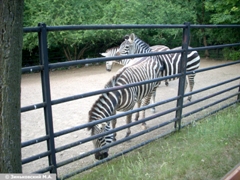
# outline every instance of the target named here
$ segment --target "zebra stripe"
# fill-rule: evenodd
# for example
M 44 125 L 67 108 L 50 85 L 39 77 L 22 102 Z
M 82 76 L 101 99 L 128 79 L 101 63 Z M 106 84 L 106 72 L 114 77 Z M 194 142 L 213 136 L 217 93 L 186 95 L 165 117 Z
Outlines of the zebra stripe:
M 113 134 L 109 134 L 99 138 L 97 140 L 93 140 L 94 147 L 97 148 L 102 147 L 108 144 L 113 142 Z M 92 135 L 97 134 L 101 134 L 101 133 L 109 131 L 111 128 L 110 129 L 110 124 L 109 122 L 107 123 L 99 124 L 95 125 L 92 129 Z M 108 153 L 109 149 L 104 149 L 99 152 L 95 153 L 95 158 L 99 160 L 107 157 L 108 155 Z
M 120 46 L 119 51 L 115 54 L 118 55 L 134 54 L 143 53 L 148 53 L 152 51 L 150 50 L 149 45 L 140 39 L 136 37 L 134 33 L 133 32 L 130 36 L 129 34 L 129 39 L 125 39 L 125 40 Z M 176 74 L 180 72 L 179 66 L 180 68 L 181 53 L 175 53 L 173 54 L 169 54 L 159 55 L 155 57 L 159 58 L 162 62 L 164 70 L 163 72 L 163 76 L 167 76 Z M 200 64 L 200 57 L 197 51 L 191 51 L 193 52 L 188 52 L 187 59 L 187 66 L 186 70 L 189 71 L 195 70 L 199 68 Z M 188 74 L 188 79 L 190 86 L 190 92 L 192 92 L 194 85 L 194 80 L 195 74 L 190 74 L 189 76 Z M 186 79 L 185 90 L 186 90 L 188 83 Z M 188 98 L 189 101 L 191 101 L 192 96 L 190 95 Z M 173 49 L 172 50 L 180 49 L 182 47 L 178 47 Z M 171 79 L 168 80 L 174 80 L 175 78 Z M 191 47 L 188 48 L 191 49 Z
M 106 69 L 107 71 L 111 71 L 114 64 L 119 64 L 124 66 L 129 64 L 130 63 L 135 63 L 142 58 L 135 58 L 133 59 L 125 59 L 109 61 L 106 62 Z M 101 53 L 99 54 L 105 57 L 111 57 L 115 56 L 119 49 L 119 46 L 115 47 L 114 47 L 107 49 L 105 53 Z M 161 45 L 154 45 L 156 46 L 151 46 L 152 51 L 158 52 L 170 50 L 167 46 Z
M 142 102 L 146 104 L 143 105 L 148 105 L 152 94 L 154 90 L 159 86 L 159 82 L 152 82 L 154 83 L 145 84 L 128 88 L 118 90 L 102 94 L 96 101 L 89 112 L 89 122 L 95 121 L 104 118 L 114 115 L 118 111 L 127 111 L 133 109 L 136 103 Z M 144 57 L 137 63 L 131 66 L 127 66 L 120 69 L 115 76 L 113 76 L 105 86 L 106 88 L 115 87 L 138 82 L 152 79 L 160 77 L 162 73 L 161 70 L 162 65 L 160 61 L 157 60 L 153 57 Z M 87 128 L 92 131 L 91 135 L 101 134 L 99 133 L 105 132 L 111 128 L 109 122 L 96 125 L 92 127 Z M 101 147 L 115 140 L 115 135 L 111 136 L 104 136 L 93 141 L 94 147 L 96 148 Z M 102 159 L 108 157 L 108 148 L 107 150 L 96 153 L 95 156 L 96 159 Z M 131 114 L 127 116 L 127 123 L 131 123 Z M 115 128 L 116 120 L 112 120 L 112 128 Z M 126 137 L 131 134 L 130 127 L 127 132 Z M 142 128 L 146 129 L 146 124 L 144 123 Z
M 133 64 L 138 62 L 142 58 L 137 58 L 133 59 L 125 59 L 109 61 L 106 62 L 106 70 L 110 72 L 114 64 L 119 64 L 124 66 Z M 119 49 L 119 45 L 118 47 L 113 47 L 109 49 L 107 49 L 105 53 L 99 53 L 103 56 L 107 57 L 111 57 L 115 56 Z M 161 45 L 154 45 L 156 46 L 151 46 L 152 51 L 158 52 L 170 50 L 167 46 Z M 152 96 L 152 103 L 155 103 L 156 92 L 154 92 Z M 136 113 L 135 119 L 136 121 L 139 117 L 139 113 Z M 165 85 L 168 86 L 168 80 L 165 80 Z M 155 107 L 153 107 L 152 110 L 152 112 L 155 112 Z M 138 106 L 139 109 L 140 105 L 140 103 Z

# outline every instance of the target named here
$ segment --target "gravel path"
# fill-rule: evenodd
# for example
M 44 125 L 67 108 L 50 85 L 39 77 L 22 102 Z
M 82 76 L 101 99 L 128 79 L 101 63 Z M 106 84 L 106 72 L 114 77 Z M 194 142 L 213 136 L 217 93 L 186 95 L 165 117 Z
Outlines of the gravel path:
M 98 65 L 96 66 L 90 66 L 78 69 L 74 68 L 67 70 L 54 71 L 50 73 L 51 93 L 52 100 L 75 95 L 96 90 L 102 89 L 106 83 L 115 73 L 121 66 L 117 65 L 114 66 L 113 71 L 109 72 L 105 71 L 105 65 Z M 88 112 L 98 96 L 91 97 L 65 103 L 52 106 L 53 115 L 54 129 L 55 133 L 78 125 L 85 124 L 88 120 Z M 22 113 L 21 117 L 22 129 L 22 142 L 24 142 L 45 135 L 45 130 L 43 110 L 41 109 L 31 111 Z M 42 102 L 40 73 L 34 73 L 32 74 L 26 74 L 22 75 L 21 97 L 21 105 L 22 107 Z M 195 80 L 195 90 L 235 77 L 240 75 L 240 64 L 239 64 L 197 74 Z M 67 150 L 57 153 L 57 162 L 61 162 L 65 160 L 83 153 L 93 148 L 92 143 L 89 142 Z M 70 134 L 58 137 L 55 142 L 56 148 L 84 138 L 90 136 L 90 133 L 85 129 Z M 177 90 L 178 80 L 170 82 L 168 87 L 165 87 L 164 83 L 158 88 L 156 100 L 160 101 L 177 95 Z M 161 129 L 132 140 L 110 149 L 110 154 L 127 148 L 141 141 L 166 130 L 173 127 L 173 125 Z M 75 162 L 58 169 L 58 173 L 61 175 L 79 168 L 95 161 L 94 156 L 90 156 Z M 44 142 L 28 147 L 22 149 L 22 158 L 24 159 L 30 156 L 46 151 L 46 143 Z M 23 165 L 23 172 L 28 173 L 33 172 L 48 165 L 48 158 L 44 158 L 27 164 Z M 225 96 L 232 92 L 229 92 L 214 98 L 206 100 L 200 103 L 184 109 L 184 113 L 207 104 L 221 97 Z M 229 84 L 197 94 L 193 95 L 192 101 L 227 87 Z M 201 68 L 226 63 L 226 61 L 218 61 L 201 59 Z M 158 123 L 163 122 L 168 119 L 173 118 L 175 114 L 172 113 L 148 122 L 147 125 L 151 126 Z M 174 107 L 176 103 L 174 102 L 162 106 L 156 107 L 157 113 Z M 207 109 L 202 112 L 185 119 L 184 121 L 188 121 L 202 113 L 209 111 L 209 109 Z M 133 133 L 141 131 L 141 127 L 139 124 L 138 126 L 131 128 Z M 124 138 L 125 131 L 119 131 L 116 139 Z M 125 124 L 125 118 L 120 118 L 118 121 L 117 126 Z M 146 115 L 152 114 L 150 110 L 147 110 Z M 218 105 L 210 108 L 213 109 L 222 105 Z M 232 84 L 237 84 L 240 82 L 233 82 Z M 184 103 L 187 103 L 186 98 Z

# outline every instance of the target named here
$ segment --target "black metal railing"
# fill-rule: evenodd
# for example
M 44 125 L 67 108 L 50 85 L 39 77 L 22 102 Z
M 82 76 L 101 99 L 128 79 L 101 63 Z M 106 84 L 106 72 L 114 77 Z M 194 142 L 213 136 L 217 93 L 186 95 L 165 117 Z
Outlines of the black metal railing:
M 46 129 L 46 135 L 22 143 L 22 149 L 41 142 L 46 142 L 47 146 L 47 151 L 34 155 L 30 155 L 29 157 L 22 160 L 23 165 L 45 157 L 48 157 L 48 165 L 41 169 L 36 169 L 35 173 L 43 173 L 48 172 L 58 174 L 58 168 L 91 155 L 101 150 L 115 146 L 129 140 L 150 132 L 170 124 L 174 123 L 175 129 L 163 133 L 146 141 L 140 143 L 105 159 L 94 163 L 64 175 L 60 178 L 65 179 L 89 169 L 100 164 L 122 155 L 133 150 L 171 133 L 191 123 L 191 122 L 184 124 L 181 121 L 183 117 L 186 117 L 233 97 L 237 97 L 231 103 L 218 108 L 201 117 L 195 118 L 196 121 L 234 104 L 240 102 L 240 84 L 230 86 L 223 90 L 201 98 L 183 105 L 183 98 L 189 95 L 196 94 L 228 83 L 237 81 L 239 82 L 240 76 L 194 91 L 190 93 L 184 93 L 184 85 L 186 80 L 186 76 L 190 74 L 194 74 L 212 70 L 218 68 L 239 64 L 240 60 L 223 64 L 217 66 L 199 69 L 191 72 L 186 72 L 187 55 L 188 51 L 196 50 L 197 51 L 227 47 L 240 46 L 240 43 L 201 47 L 188 49 L 188 46 L 191 28 L 240 28 L 240 25 L 191 25 L 189 22 L 182 25 L 86 25 L 64 26 L 46 26 L 46 24 L 39 23 L 38 27 L 23 28 L 24 33 L 38 33 L 39 47 L 39 65 L 37 66 L 26 67 L 22 68 L 22 73 L 41 71 L 41 82 L 43 99 L 41 103 L 26 106 L 21 108 L 21 113 L 38 109 L 43 109 Z M 122 59 L 122 57 L 93 58 L 85 60 L 76 60 L 59 63 L 49 63 L 48 58 L 48 45 L 47 40 L 48 32 L 53 31 L 87 30 L 112 29 L 145 29 L 148 28 L 157 28 L 161 29 L 166 28 L 176 28 L 183 29 L 182 50 L 173 50 L 165 52 L 154 52 L 143 54 L 128 55 L 123 58 L 130 58 L 159 55 L 170 53 L 182 53 L 181 66 L 181 72 L 173 76 L 163 77 L 119 87 L 116 87 L 89 92 L 53 100 L 51 98 L 51 90 L 49 74 L 49 70 L 54 68 L 74 66 L 76 65 Z M 71 101 L 81 99 L 111 91 L 118 89 L 128 88 L 136 85 L 150 83 L 156 81 L 163 81 L 177 76 L 179 79 L 177 96 L 160 102 L 112 116 L 96 121 L 77 126 L 57 132 L 54 132 L 53 123 L 52 106 Z M 88 137 L 56 148 L 55 145 L 55 138 L 83 129 L 96 124 L 118 118 L 156 106 L 158 106 L 176 101 L 176 106 L 163 112 L 157 113 L 135 122 L 118 127 L 102 134 Z M 83 144 L 104 135 L 116 132 L 136 125 L 164 115 L 171 112 L 175 112 L 175 117 L 164 122 L 156 125 L 146 130 L 133 134 L 126 138 L 119 140 L 101 148 L 95 149 L 65 160 L 61 162 L 57 162 L 56 158 L 56 154 L 67 149 Z M 229 91 L 237 88 L 237 92 L 206 105 L 198 108 L 190 112 L 183 114 L 183 109 L 187 107 Z

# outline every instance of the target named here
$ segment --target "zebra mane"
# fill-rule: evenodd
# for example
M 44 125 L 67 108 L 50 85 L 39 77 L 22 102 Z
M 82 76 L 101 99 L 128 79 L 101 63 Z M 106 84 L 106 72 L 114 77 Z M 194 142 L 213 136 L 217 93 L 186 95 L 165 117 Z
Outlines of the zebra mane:
M 93 111 L 95 111 L 96 106 L 97 108 L 97 104 L 98 104 L 100 99 L 104 97 L 103 94 L 101 94 L 92 106 L 89 112 L 88 113 L 88 122 L 93 122 L 91 121 L 99 120 L 97 119 L 92 118 Z M 92 126 L 88 126 L 87 129 L 88 131 L 92 129 L 94 127 Z
M 118 79 L 122 72 L 125 72 L 123 71 L 127 68 L 124 67 L 120 69 L 117 73 L 117 74 L 112 77 L 107 83 L 104 87 L 105 88 L 107 88 L 114 87 L 116 82 L 117 82 Z M 96 109 L 94 109 L 97 105 L 99 103 L 99 99 L 103 98 L 104 97 L 103 93 L 102 96 L 101 94 L 92 106 L 88 114 L 89 114 L 89 117 L 88 122 L 92 122 L 93 121 L 97 119 L 92 119 L 91 114 L 92 116 L 92 112 Z M 90 130 L 94 127 L 92 126 L 87 127 L 88 130 Z
M 136 41 L 142 41 L 144 43 L 150 48 L 150 45 L 141 39 L 137 37 L 136 38 L 135 42 Z
M 124 68 L 119 69 L 116 75 L 115 75 L 108 81 L 104 87 L 105 88 L 107 88 L 114 87 L 120 75 L 125 71 L 126 67 L 122 67 Z
M 93 119 L 91 115 L 93 114 L 91 113 L 95 110 L 94 109 L 96 106 L 99 100 L 100 99 L 104 96 L 102 95 L 101 94 L 92 106 L 88 114 L 89 118 L 88 116 L 88 122 L 91 122 L 96 120 L 97 119 Z M 94 127 L 92 126 L 88 126 L 87 129 L 88 131 L 92 129 Z
M 137 37 L 134 33 L 132 33 L 128 36 L 126 34 L 125 38 L 126 37 L 125 39 L 127 39 L 127 36 L 129 40 L 130 39 L 132 42 L 134 40 L 136 42 L 142 42 L 148 46 L 150 49 L 150 45 L 141 39 Z

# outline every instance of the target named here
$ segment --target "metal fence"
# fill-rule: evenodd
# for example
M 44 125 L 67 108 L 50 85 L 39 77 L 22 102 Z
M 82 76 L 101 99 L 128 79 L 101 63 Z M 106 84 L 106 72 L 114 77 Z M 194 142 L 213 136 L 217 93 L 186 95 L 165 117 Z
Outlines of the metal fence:
M 47 150 L 43 152 L 35 154 L 29 154 L 29 157 L 23 158 L 21 163 L 24 165 L 38 160 L 44 158 L 48 158 L 48 163 L 42 168 L 36 169 L 31 173 L 56 173 L 60 179 L 66 179 L 100 164 L 122 155 L 164 136 L 192 123 L 217 112 L 240 101 L 240 86 L 239 82 L 240 76 L 235 77 L 201 89 L 196 90 L 190 93 L 184 93 L 184 87 L 186 75 L 195 73 L 195 74 L 234 65 L 239 64 L 240 60 L 226 63 L 215 66 L 203 68 L 190 72 L 185 71 L 188 48 L 190 33 L 191 28 L 240 28 L 240 25 L 192 25 L 188 23 L 181 25 L 93 25 L 57 26 L 47 26 L 41 23 L 36 27 L 23 29 L 24 33 L 38 33 L 39 47 L 39 65 L 35 66 L 21 68 L 23 73 L 40 71 L 41 75 L 42 99 L 42 103 L 36 103 L 21 108 L 22 113 L 39 109 L 43 109 L 45 122 L 46 135 L 37 138 L 22 142 L 22 149 L 32 146 L 38 143 L 47 143 Z M 103 89 L 52 100 L 51 97 L 50 70 L 56 68 L 73 66 L 81 64 L 105 62 L 105 61 L 122 59 L 122 57 L 95 58 L 83 60 L 77 60 L 59 63 L 49 63 L 48 58 L 48 42 L 47 40 L 48 32 L 53 31 L 94 30 L 105 29 L 144 29 L 151 28 L 159 29 L 168 28 L 177 28 L 183 30 L 182 50 L 177 50 L 166 52 L 155 52 L 143 54 L 138 54 L 125 56 L 124 58 L 128 58 L 148 56 L 171 53 L 182 52 L 181 73 L 173 76 L 160 78 L 127 85 L 120 88 L 126 88 L 140 84 L 163 80 L 174 77 L 178 77 L 179 79 L 177 96 L 171 98 L 166 100 L 157 102 L 153 104 L 109 117 L 96 122 L 87 123 L 55 132 L 53 125 L 53 120 L 52 107 L 55 105 L 89 97 L 111 91 L 117 88 Z M 60 175 L 58 171 L 59 167 L 64 167 L 73 162 L 78 162 L 100 150 L 101 149 L 93 149 L 79 155 L 58 162 L 56 158 L 56 154 L 73 147 L 78 147 L 102 135 L 90 136 L 62 146 L 56 147 L 55 143 L 55 139 L 61 136 L 84 129 L 91 125 L 97 124 L 100 122 L 108 121 L 115 118 L 120 118 L 130 114 L 156 106 L 161 106 L 170 102 L 176 102 L 176 105 L 171 108 L 161 112 L 156 113 L 138 121 L 126 125 L 120 126 L 104 134 L 107 134 L 120 131 L 129 127 L 131 127 L 153 119 L 161 117 L 169 113 L 175 112 L 175 116 L 171 119 L 168 119 L 161 123 L 150 127 L 146 130 L 141 131 L 129 136 L 129 137 L 120 139 L 104 147 L 105 148 L 116 146 L 122 143 L 174 123 L 176 128 L 159 134 L 150 139 L 140 142 L 105 159 L 95 162 L 90 162 L 80 168 L 70 169 L 65 173 Z M 188 103 L 183 103 L 183 98 L 187 96 L 200 93 L 232 82 L 236 83 L 233 85 L 227 85 L 227 88 L 203 97 Z M 201 116 L 196 117 L 187 123 L 182 123 L 182 119 L 229 99 L 235 99 L 228 103 L 208 112 Z M 199 106 L 193 110 L 184 114 L 183 110 L 188 107 L 210 98 L 215 97 L 231 90 L 236 90 L 228 96 L 220 96 L 217 100 L 210 103 Z M 239 42 L 236 43 L 221 45 L 192 48 L 191 51 L 195 50 L 198 51 L 209 49 L 214 49 L 226 47 L 240 46 Z

